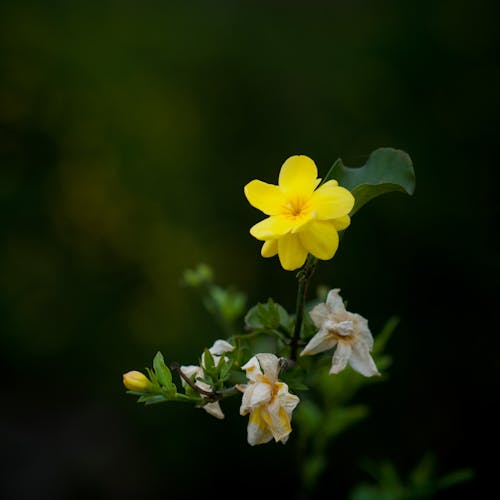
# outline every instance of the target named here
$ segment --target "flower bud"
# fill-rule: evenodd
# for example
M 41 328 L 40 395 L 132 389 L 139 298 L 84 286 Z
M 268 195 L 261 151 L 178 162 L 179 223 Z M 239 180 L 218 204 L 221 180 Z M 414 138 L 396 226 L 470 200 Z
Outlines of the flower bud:
M 144 392 L 148 391 L 152 385 L 149 379 L 142 373 L 138 371 L 129 371 L 123 375 L 123 383 L 126 388 L 133 391 Z

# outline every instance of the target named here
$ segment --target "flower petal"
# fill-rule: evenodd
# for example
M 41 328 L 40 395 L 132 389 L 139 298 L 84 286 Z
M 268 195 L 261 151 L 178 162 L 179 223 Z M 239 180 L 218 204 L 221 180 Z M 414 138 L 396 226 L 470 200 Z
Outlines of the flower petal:
M 185 376 L 190 379 L 194 376 L 195 377 L 199 377 L 203 376 L 203 371 L 201 367 L 199 366 L 193 365 L 189 365 L 187 366 L 181 366 L 180 369 Z M 181 376 L 181 383 L 184 388 L 187 384 L 183 378 Z M 199 385 L 198 381 L 196 385 Z
M 344 215 L 346 216 L 336 218 L 331 220 L 330 222 L 334 225 L 337 230 L 338 231 L 346 229 L 350 224 L 351 220 L 349 215 Z
M 313 321 L 316 327 L 321 328 L 326 320 L 327 321 L 330 312 L 328 308 L 325 303 L 320 303 L 313 307 L 313 308 L 309 313 L 309 315 Z
M 315 220 L 308 224 L 304 230 L 299 233 L 300 240 L 305 249 L 319 259 L 328 260 L 333 257 L 338 247 L 339 239 L 337 231 L 335 227 L 331 222 Z
M 282 441 L 288 437 L 292 430 L 291 425 L 291 420 L 290 416 L 280 404 L 278 399 L 276 398 L 271 404 L 267 406 L 267 411 L 263 411 L 262 415 L 268 426 L 276 442 Z
M 370 353 L 367 345 L 363 342 L 356 342 L 352 347 L 352 353 L 349 362 L 350 366 L 355 370 L 361 374 L 367 377 L 375 376 L 380 374 Z
M 317 184 L 317 167 L 312 159 L 303 155 L 295 155 L 287 159 L 282 166 L 279 175 L 279 186 L 286 195 L 295 194 L 300 194 L 308 197 L 312 194 Z
M 370 351 L 373 349 L 374 340 L 370 330 L 368 326 L 368 320 L 360 315 L 355 313 L 353 315 L 358 331 L 357 335 L 359 339 L 365 343 Z
M 302 244 L 297 234 L 287 234 L 278 240 L 278 254 L 280 262 L 283 268 L 290 271 L 300 268 L 305 263 L 307 256 L 307 251 Z
M 263 373 L 272 383 L 277 381 L 279 370 L 279 359 L 274 354 L 270 353 L 260 353 L 256 355 Z
M 293 411 L 296 407 L 300 401 L 299 397 L 295 395 L 288 392 L 288 385 L 282 382 L 279 382 L 279 389 L 277 393 L 279 400 L 280 405 L 284 408 L 288 415 L 290 416 Z
M 340 289 L 336 288 L 329 291 L 327 297 L 326 304 L 332 314 L 345 313 L 346 311 L 342 297 L 339 295 Z
M 254 382 L 257 380 L 258 375 L 262 375 L 262 373 L 259 362 L 258 361 L 256 356 L 253 356 L 246 364 L 241 367 L 241 369 L 245 370 L 247 379 Z
M 203 407 L 207 413 L 208 413 L 216 418 L 220 419 L 224 419 L 224 414 L 221 409 L 219 402 L 215 401 L 217 402 L 206 403 Z
M 328 181 L 320 186 L 312 195 L 310 199 L 310 204 L 316 213 L 318 218 L 322 220 L 326 220 L 339 218 L 348 215 L 354 205 L 354 198 L 350 191 L 345 188 L 338 186 L 336 181 Z
M 266 258 L 275 256 L 278 252 L 278 244 L 276 239 L 272 240 L 269 240 L 265 241 L 261 249 L 261 255 Z
M 253 226 L 250 230 L 251 235 L 260 240 L 268 240 L 277 238 L 289 232 L 293 227 L 293 220 L 283 216 L 275 216 L 273 215 L 261 221 Z
M 333 356 L 331 368 L 329 372 L 331 374 L 336 374 L 342 371 L 346 366 L 349 359 L 351 355 L 352 351 L 351 345 L 345 342 L 341 341 L 337 344 L 335 352 Z
M 248 443 L 252 446 L 269 442 L 273 437 L 273 436 L 269 429 L 267 424 L 262 416 L 262 412 L 265 411 L 263 408 L 259 408 L 250 414 L 247 430 L 247 439 Z
M 311 355 L 315 354 L 331 349 L 337 345 L 337 341 L 326 329 L 322 329 L 311 338 L 299 356 L 307 355 Z
M 245 185 L 244 190 L 245 195 L 251 205 L 268 215 L 275 215 L 283 211 L 282 207 L 286 204 L 286 198 L 282 190 L 278 186 L 266 183 L 259 180 L 254 180 Z
M 223 354 L 227 352 L 232 352 L 235 348 L 233 345 L 228 342 L 220 339 L 215 341 L 211 348 L 209 348 L 209 352 L 213 355 L 221 356 Z
M 272 396 L 272 388 L 270 384 L 262 383 L 255 383 L 252 391 L 251 391 L 248 403 L 248 406 L 253 410 L 259 406 L 267 403 L 271 400 Z

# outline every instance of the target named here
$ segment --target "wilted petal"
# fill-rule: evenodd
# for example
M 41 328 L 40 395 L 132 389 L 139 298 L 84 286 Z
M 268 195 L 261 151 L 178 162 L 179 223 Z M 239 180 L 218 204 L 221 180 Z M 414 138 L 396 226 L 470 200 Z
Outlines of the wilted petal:
M 269 429 L 267 424 L 264 419 L 262 415 L 263 409 L 259 408 L 250 414 L 247 430 L 247 437 L 248 443 L 252 446 L 269 442 L 273 437 L 273 436 Z
M 304 248 L 310 253 L 319 259 L 328 260 L 334 256 L 339 244 L 339 239 L 337 231 L 334 225 L 327 221 L 314 220 L 307 225 L 302 232 L 299 233 L 300 240 Z
M 291 271 L 300 268 L 305 263 L 307 256 L 307 251 L 303 246 L 297 234 L 287 234 L 278 240 L 278 253 L 280 262 L 283 268 Z
M 341 336 L 349 336 L 353 334 L 354 330 L 354 326 L 352 320 L 347 320 L 339 322 L 333 322 L 328 319 L 325 323 L 325 328 L 336 333 Z
M 272 385 L 265 383 L 255 383 L 252 390 L 249 398 L 248 405 L 252 410 L 258 406 L 268 403 L 272 397 Z
M 352 347 L 352 353 L 349 362 L 350 366 L 355 370 L 361 374 L 367 377 L 375 376 L 380 374 L 370 353 L 367 345 L 363 342 L 356 342 Z
M 339 293 L 341 289 L 337 288 L 329 291 L 327 298 L 326 303 L 331 313 L 336 314 L 342 312 L 346 312 L 344 304 L 342 299 Z
M 292 219 L 279 215 L 273 215 L 261 221 L 253 226 L 250 230 L 251 235 L 260 240 L 267 240 L 281 237 L 290 231 L 294 226 Z
M 260 366 L 264 375 L 269 378 L 271 382 L 275 382 L 277 380 L 279 371 L 279 358 L 273 354 L 269 353 L 260 353 L 256 355 L 256 356 L 260 364 Z
M 308 197 L 313 191 L 317 184 L 317 167 L 312 159 L 303 155 L 295 155 L 287 159 L 282 166 L 279 175 L 279 186 L 287 195 L 296 194 L 300 194 Z
M 333 356 L 331 368 L 329 372 L 331 374 L 337 374 L 343 370 L 346 366 L 348 362 L 352 352 L 351 346 L 347 342 L 340 341 L 337 345 L 335 352 Z
M 232 352 L 235 348 L 233 345 L 228 342 L 224 340 L 216 340 L 212 347 L 208 350 L 213 355 L 221 356 L 223 354 L 227 352 Z
M 313 307 L 309 314 L 314 323 L 316 327 L 321 328 L 323 324 L 328 318 L 330 312 L 328 308 L 325 303 L 320 303 Z
M 320 329 L 317 334 L 312 337 L 299 356 L 307 355 L 311 355 L 315 354 L 331 349 L 337 345 L 337 341 L 332 334 L 325 329 Z
M 262 375 L 262 371 L 261 370 L 260 365 L 256 356 L 253 356 L 246 364 L 241 367 L 242 369 L 246 371 L 246 377 L 251 381 L 256 382 L 257 378 L 258 375 Z
M 336 219 L 348 215 L 354 205 L 354 196 L 346 189 L 339 186 L 336 181 L 328 181 L 320 186 L 312 195 L 310 199 L 310 204 L 316 212 L 319 219 L 324 220 Z
M 261 250 L 261 255 L 266 258 L 272 257 L 276 255 L 278 252 L 278 242 L 277 238 L 272 240 L 268 240 L 263 243 Z
M 284 408 L 281 407 L 277 398 L 267 407 L 267 411 L 262 411 L 262 416 L 268 425 L 273 436 L 276 442 L 282 441 L 292 432 L 290 417 L 287 413 Z
M 293 411 L 296 407 L 300 401 L 299 397 L 295 395 L 288 392 L 288 386 L 284 383 L 280 383 L 280 387 L 278 391 L 277 396 L 279 400 L 279 404 L 283 407 L 289 416 L 290 416 Z
M 211 403 L 206 403 L 203 407 L 207 412 L 208 413 L 216 418 L 220 419 L 224 419 L 224 414 L 221 409 L 219 402 L 209 402 Z
M 253 383 L 243 386 L 236 386 L 238 390 L 242 390 L 242 387 L 244 387 L 242 399 L 240 407 L 240 415 L 243 416 L 252 411 L 251 405 L 251 401 L 255 388 L 257 384 Z
M 352 314 L 355 318 L 358 329 L 358 333 L 357 335 L 359 339 L 365 343 L 370 351 L 373 349 L 374 340 L 370 330 L 368 326 L 368 320 L 358 314 Z
M 275 215 L 283 211 L 283 205 L 285 205 L 287 200 L 282 190 L 278 186 L 266 183 L 259 180 L 253 180 L 244 187 L 244 193 L 251 205 L 268 215 Z

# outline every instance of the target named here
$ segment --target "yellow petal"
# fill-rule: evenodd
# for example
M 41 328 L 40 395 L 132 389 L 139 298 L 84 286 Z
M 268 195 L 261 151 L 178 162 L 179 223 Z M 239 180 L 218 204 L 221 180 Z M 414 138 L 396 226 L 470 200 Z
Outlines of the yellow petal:
M 263 408 L 259 408 L 254 411 L 250 415 L 248 424 L 247 429 L 247 437 L 248 443 L 252 446 L 260 444 L 266 443 L 271 440 L 273 436 L 268 427 L 268 426 L 263 417 Z
M 333 257 L 338 247 L 339 241 L 338 233 L 333 223 L 326 221 L 313 221 L 305 228 L 303 232 L 299 233 L 300 242 L 307 252 L 322 260 L 328 260 Z
M 315 211 L 318 219 L 325 220 L 339 218 L 349 214 L 354 205 L 354 196 L 346 189 L 337 185 L 337 181 L 328 181 L 318 188 L 312 195 L 310 199 L 310 205 L 313 211 Z
M 257 180 L 253 180 L 244 187 L 244 193 L 251 205 L 268 215 L 274 215 L 279 213 L 283 210 L 282 208 L 286 203 L 286 197 L 278 186 L 270 184 Z
M 338 231 L 346 229 L 350 224 L 351 220 L 349 216 L 345 214 L 345 216 L 334 219 L 330 221 L 335 227 Z
M 279 400 L 275 399 L 272 403 L 267 406 L 267 411 L 262 411 L 262 416 L 273 436 L 276 442 L 282 441 L 284 439 L 292 432 L 291 424 L 291 420 L 285 409 L 281 407 Z
M 251 235 L 260 240 L 266 240 L 278 238 L 290 231 L 293 226 L 293 222 L 291 219 L 281 216 L 271 216 L 254 225 L 250 230 Z
M 275 256 L 278 252 L 278 244 L 276 239 L 274 240 L 269 240 L 265 241 L 261 249 L 261 255 L 266 258 Z
M 278 253 L 280 262 L 283 268 L 291 271 L 300 268 L 305 262 L 307 255 L 307 251 L 301 243 L 297 234 L 287 234 L 278 240 Z
M 302 155 L 295 155 L 287 159 L 282 166 L 279 175 L 279 186 L 287 195 L 299 193 L 307 197 L 313 192 L 317 184 L 317 168 L 313 160 L 306 156 Z

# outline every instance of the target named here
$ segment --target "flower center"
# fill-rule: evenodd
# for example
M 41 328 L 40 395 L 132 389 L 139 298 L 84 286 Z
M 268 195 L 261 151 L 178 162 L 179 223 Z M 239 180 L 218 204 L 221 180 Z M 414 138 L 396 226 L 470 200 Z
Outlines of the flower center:
M 285 215 L 294 219 L 298 217 L 305 216 L 310 211 L 309 209 L 307 200 L 300 197 L 290 198 L 284 208 Z
M 329 334 L 333 336 L 337 340 L 347 341 L 351 341 L 355 338 L 354 331 L 354 325 L 352 321 L 348 320 L 337 322 L 330 320 L 326 320 L 325 326 Z

